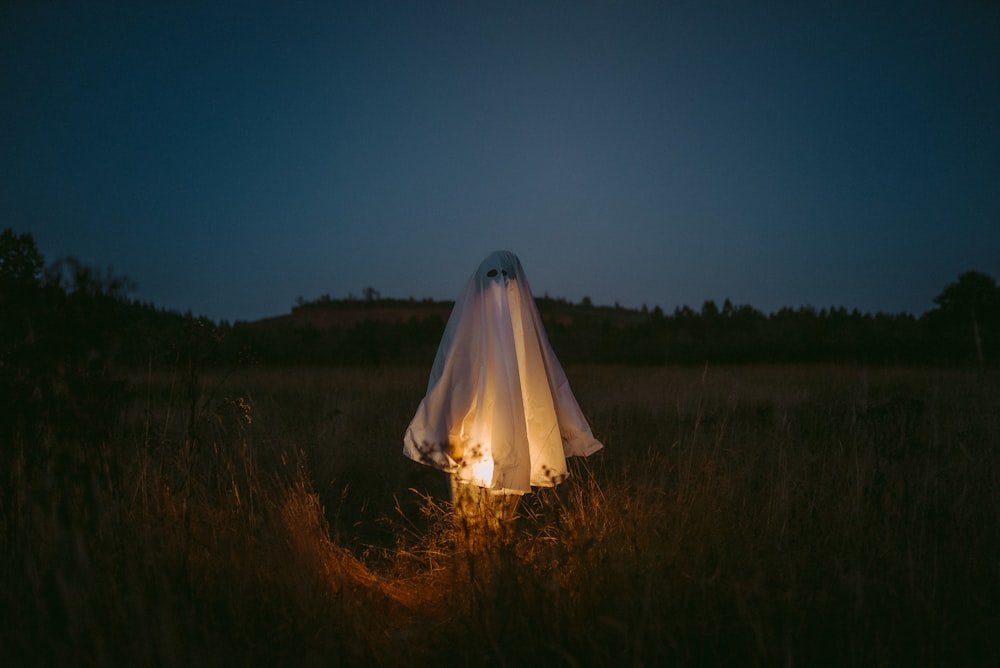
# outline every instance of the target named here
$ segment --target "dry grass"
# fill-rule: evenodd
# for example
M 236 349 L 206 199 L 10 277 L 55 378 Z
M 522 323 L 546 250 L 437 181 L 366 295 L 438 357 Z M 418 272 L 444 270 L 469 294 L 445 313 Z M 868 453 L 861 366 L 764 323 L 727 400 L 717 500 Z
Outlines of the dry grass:
M 135 377 L 133 407 L 111 434 L 72 443 L 49 438 L 35 451 L 19 453 L 3 480 L 0 662 L 4 665 L 566 665 L 993 665 L 1000 652 L 1000 410 L 1000 377 L 996 372 L 838 367 L 616 368 L 582 367 L 568 370 L 577 395 L 606 451 L 573 464 L 573 476 L 557 488 L 524 497 L 516 521 L 472 527 L 449 511 L 447 480 L 401 456 L 401 436 L 426 384 L 426 369 L 326 370 L 310 369 L 242 370 L 232 376 L 198 378 L 197 389 L 172 371 Z

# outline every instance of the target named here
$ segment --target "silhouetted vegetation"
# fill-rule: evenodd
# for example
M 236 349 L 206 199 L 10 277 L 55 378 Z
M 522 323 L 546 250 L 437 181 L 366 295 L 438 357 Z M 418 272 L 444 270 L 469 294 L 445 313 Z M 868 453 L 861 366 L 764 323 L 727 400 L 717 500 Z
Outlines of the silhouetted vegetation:
M 998 653 L 1000 515 L 993 500 L 1000 481 L 997 355 L 997 285 L 983 273 L 962 273 L 921 317 L 791 308 L 767 316 L 747 306 L 631 310 L 541 297 L 537 302 L 581 404 L 605 450 L 586 461 L 573 460 L 570 480 L 524 498 L 518 518 L 477 534 L 447 503 L 445 477 L 402 456 L 400 438 L 423 392 L 449 304 L 384 299 L 372 288 L 361 299 L 302 301 L 287 318 L 229 325 L 128 300 L 129 281 L 69 259 L 46 266 L 31 237 L 5 230 L 0 242 L 0 665 L 247 665 L 992 665 Z M 748 364 L 807 360 L 824 364 Z
M 680 306 L 668 315 L 659 307 L 640 310 L 595 306 L 586 299 L 578 305 L 545 296 L 535 298 L 550 340 L 560 359 L 567 363 L 592 363 L 637 365 L 731 363 L 982 364 L 998 362 L 1000 355 L 1000 291 L 992 277 L 976 272 L 963 273 L 934 300 L 938 307 L 918 317 L 911 314 L 863 313 L 841 307 L 818 309 L 812 307 L 786 308 L 767 315 L 750 306 L 706 301 L 698 311 Z M 300 301 L 291 314 L 326 312 L 331 316 L 322 327 L 294 317 L 237 325 L 232 333 L 241 343 L 257 350 L 261 361 L 280 364 L 368 364 L 429 363 L 442 334 L 451 303 L 392 299 L 336 300 L 327 295 L 313 302 Z M 404 318 L 386 318 L 386 310 L 408 315 Z M 337 314 L 352 314 L 338 321 Z
M 17 376 L 21 391 L 32 382 L 24 375 L 51 378 L 57 370 L 71 387 L 108 378 L 109 369 L 183 363 L 193 367 L 229 367 L 246 360 L 279 365 L 341 365 L 430 364 L 441 337 L 452 303 L 443 301 L 385 298 L 373 287 L 364 288 L 361 298 L 336 299 L 327 294 L 309 302 L 300 297 L 289 315 L 233 325 L 160 309 L 127 298 L 128 280 L 83 266 L 70 257 L 45 268 L 31 237 L 6 230 L 2 239 L 4 324 L 0 334 L 5 374 Z M 992 276 L 972 271 L 963 273 L 934 299 L 935 308 L 919 316 L 906 313 L 863 313 L 845 308 L 784 308 L 768 315 L 748 305 L 706 301 L 698 311 L 684 305 L 667 314 L 658 306 L 639 310 L 593 305 L 588 297 L 578 304 L 547 296 L 535 298 L 551 343 L 563 362 L 641 365 L 727 363 L 994 364 L 1000 359 L 1000 290 Z

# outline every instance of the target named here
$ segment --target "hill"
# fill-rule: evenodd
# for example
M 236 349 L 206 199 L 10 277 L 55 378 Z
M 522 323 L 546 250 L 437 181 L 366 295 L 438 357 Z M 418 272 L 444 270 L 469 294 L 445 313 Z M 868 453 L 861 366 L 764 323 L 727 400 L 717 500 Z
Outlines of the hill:
M 100 395 L 109 368 L 142 368 L 157 364 L 183 364 L 192 369 L 251 361 L 299 365 L 430 364 L 453 306 L 451 301 L 382 298 L 372 287 L 364 290 L 364 298 L 301 300 L 285 315 L 235 325 L 168 311 L 127 299 L 129 280 L 87 267 L 71 257 L 46 266 L 30 235 L 6 230 L 0 233 L 0 298 L 6 319 L 0 335 L 0 378 L 19 388 L 17 401 L 29 401 L 40 387 L 57 394 L 67 385 L 87 385 Z M 861 313 L 857 309 L 798 307 L 765 314 L 751 306 L 707 301 L 697 311 L 685 305 L 668 314 L 661 309 L 596 306 L 586 297 L 579 304 L 545 296 L 535 298 L 552 347 L 566 364 L 841 363 L 916 364 L 995 364 L 1000 350 L 1000 290 L 992 276 L 969 270 L 934 298 L 936 308 L 918 317 L 907 313 Z
M 369 299 L 335 299 L 325 296 L 315 301 L 301 302 L 292 308 L 289 313 L 257 320 L 245 324 L 252 327 L 311 327 L 319 329 L 336 328 L 350 328 L 365 322 L 400 324 L 410 321 L 438 318 L 446 322 L 455 303 L 449 300 L 373 298 Z M 648 316 L 648 311 L 629 309 L 619 306 L 595 306 L 585 299 L 581 304 L 575 304 L 563 299 L 544 296 L 535 298 L 535 302 L 544 321 L 567 326 L 596 319 L 605 320 L 619 326 L 639 323 Z
M 768 315 L 750 306 L 706 301 L 698 311 L 684 305 L 667 314 L 660 307 L 636 309 L 593 305 L 587 297 L 578 303 L 542 295 L 535 300 L 553 348 L 564 363 L 655 364 L 842 362 L 853 363 L 983 363 L 995 360 L 1000 328 L 1000 291 L 991 277 L 968 271 L 936 297 L 937 308 L 919 317 L 906 313 L 865 313 L 840 307 L 817 309 L 811 306 L 784 308 Z M 300 301 L 288 314 L 237 325 L 232 332 L 240 342 L 256 351 L 261 362 L 351 364 L 426 363 L 432 358 L 454 303 L 450 301 L 383 298 L 371 289 L 364 299 L 335 299 L 325 296 L 313 302 Z
M 290 313 L 258 320 L 248 324 L 258 327 L 280 326 L 326 328 L 337 328 L 352 327 L 364 322 L 370 321 L 386 323 L 404 323 L 408 321 L 435 318 L 446 320 L 451 311 L 453 303 L 448 301 L 383 299 L 360 300 L 350 299 L 341 300 L 323 299 L 318 301 L 302 303 L 292 308 Z

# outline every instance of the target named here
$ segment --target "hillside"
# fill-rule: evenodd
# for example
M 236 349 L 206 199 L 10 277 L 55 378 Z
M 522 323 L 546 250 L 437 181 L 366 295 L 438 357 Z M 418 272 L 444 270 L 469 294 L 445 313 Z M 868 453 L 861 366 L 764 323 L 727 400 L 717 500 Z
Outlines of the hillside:
M 437 317 L 446 320 L 452 309 L 452 302 L 425 300 L 421 301 L 413 300 L 379 299 L 375 300 L 326 300 L 315 302 L 310 302 L 293 307 L 290 313 L 258 320 L 249 325 L 262 327 L 275 326 L 311 327 L 319 329 L 352 327 L 364 322 L 400 323 Z
M 549 339 L 559 358 L 566 363 L 650 364 L 849 362 L 854 363 L 982 363 L 994 361 L 1000 346 L 1000 296 L 992 277 L 968 271 L 936 297 L 937 308 L 918 317 L 907 313 L 865 313 L 840 307 L 817 309 L 811 306 L 784 308 L 768 315 L 750 306 L 707 301 L 697 310 L 683 305 L 666 314 L 660 307 L 636 309 L 594 305 L 585 297 L 580 303 L 544 296 L 535 299 Z M 288 314 L 237 325 L 233 330 L 239 342 L 258 352 L 257 359 L 274 363 L 379 364 L 402 362 L 423 363 L 432 358 L 454 303 L 447 301 L 381 298 L 374 289 L 363 299 L 333 299 L 327 296 L 311 302 L 300 301 Z
M 253 327 L 310 327 L 318 329 L 339 328 L 350 328 L 366 322 L 397 324 L 436 318 L 446 322 L 453 307 L 454 301 L 379 298 L 375 299 L 346 299 L 336 300 L 325 297 L 315 301 L 301 303 L 293 307 L 289 313 L 261 319 L 247 324 Z M 616 306 L 595 306 L 587 302 L 575 304 L 564 299 L 545 297 L 535 297 L 535 302 L 544 321 L 566 326 L 585 321 L 596 320 L 606 321 L 621 326 L 638 323 L 648 317 L 648 312 Z

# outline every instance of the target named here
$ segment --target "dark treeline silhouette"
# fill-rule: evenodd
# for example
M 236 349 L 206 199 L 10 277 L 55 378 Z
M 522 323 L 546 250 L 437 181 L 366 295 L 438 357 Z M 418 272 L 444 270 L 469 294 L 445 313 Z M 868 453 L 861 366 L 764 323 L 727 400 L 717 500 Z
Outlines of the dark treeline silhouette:
M 573 364 L 598 363 L 640 365 L 723 363 L 774 363 L 975 364 L 996 363 L 1000 357 L 1000 290 L 992 278 L 979 272 L 965 272 L 935 298 L 936 308 L 918 317 L 911 314 L 872 314 L 844 308 L 816 309 L 812 307 L 786 308 L 767 315 L 750 306 L 706 301 L 698 311 L 684 305 L 667 314 L 659 307 L 638 310 L 594 305 L 586 297 L 578 304 L 546 296 L 535 298 L 550 340 L 561 360 Z M 300 300 L 289 317 L 236 326 L 232 333 L 240 345 L 256 351 L 262 362 L 281 364 L 313 363 L 350 364 L 429 363 L 442 334 L 451 303 L 376 298 L 335 300 L 327 295 L 313 302 Z M 295 318 L 300 314 L 322 312 L 331 317 L 320 326 L 316 318 Z M 384 312 L 395 309 L 399 316 L 387 319 Z
M 195 375 L 203 368 L 231 366 L 248 361 L 264 364 L 338 365 L 431 364 L 452 303 L 440 301 L 384 298 L 375 288 L 364 288 L 361 298 L 334 299 L 327 294 L 312 302 L 299 298 L 289 315 L 254 322 L 230 324 L 161 309 L 128 298 L 128 280 L 87 267 L 70 257 L 46 266 L 31 236 L 7 230 L 0 237 L 0 378 L 5 406 L 22 406 L 42 397 L 66 412 L 95 415 L 120 391 L 113 370 L 168 365 Z M 750 306 L 706 301 L 698 311 L 684 305 L 667 314 L 660 307 L 639 309 L 595 305 L 586 297 L 578 304 L 546 296 L 535 299 L 553 347 L 563 362 L 643 365 L 725 363 L 995 364 L 1000 356 L 1000 289 L 992 277 L 972 271 L 961 274 L 934 299 L 935 308 L 918 317 L 910 314 L 870 314 L 844 308 L 785 308 L 768 315 Z
M 129 388 L 124 376 L 129 369 L 168 366 L 184 370 L 186 379 L 208 367 L 238 361 L 239 355 L 229 348 L 228 325 L 156 308 L 152 305 L 128 299 L 129 280 L 86 266 L 74 258 L 64 258 L 46 266 L 31 236 L 6 229 L 0 233 L 0 443 L 9 448 L 33 446 L 43 429 L 53 429 L 61 440 L 88 442 L 94 434 L 106 434 L 129 399 Z
M 866 314 L 841 308 L 817 310 L 811 307 L 789 308 L 767 315 L 749 306 L 734 306 L 727 300 L 721 309 L 712 301 L 706 302 L 699 311 L 679 306 L 671 315 L 655 309 L 636 323 L 617 322 L 612 315 L 595 312 L 566 325 L 556 322 L 549 326 L 550 339 L 566 360 L 634 364 L 855 362 L 866 363 L 918 363 L 946 361 L 947 355 L 937 355 L 933 345 L 924 334 L 925 328 L 920 319 L 908 314 Z M 958 352 L 953 359 L 965 356 Z

